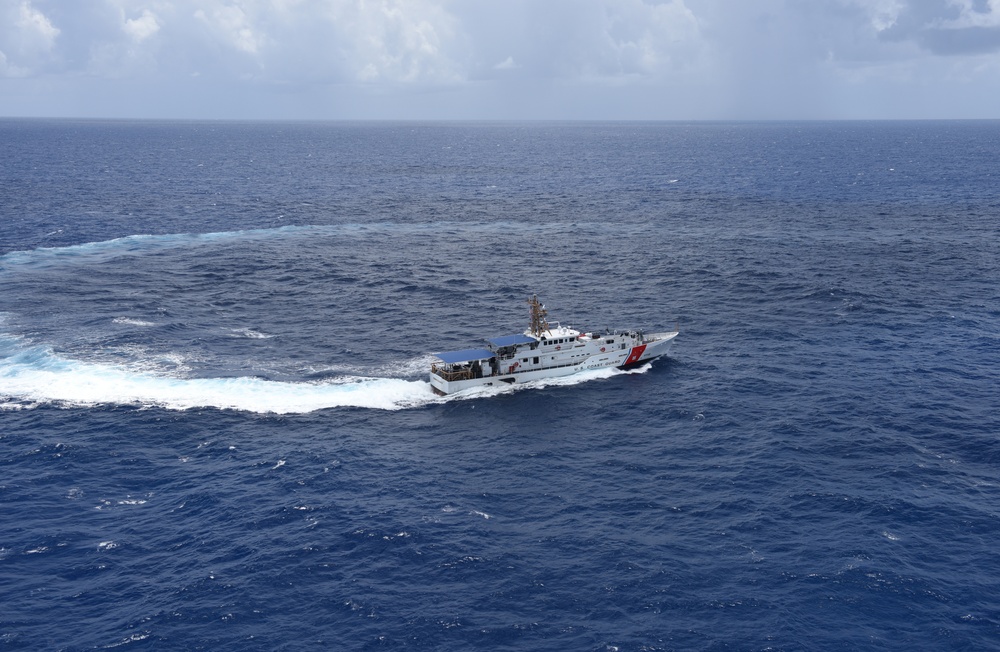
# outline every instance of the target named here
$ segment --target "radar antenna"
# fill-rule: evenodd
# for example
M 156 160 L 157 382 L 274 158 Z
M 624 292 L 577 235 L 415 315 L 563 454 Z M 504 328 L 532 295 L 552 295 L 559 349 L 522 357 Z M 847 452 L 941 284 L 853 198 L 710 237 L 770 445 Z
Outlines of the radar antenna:
M 530 323 L 529 332 L 536 337 L 541 337 L 542 333 L 549 330 L 549 325 L 545 318 L 547 315 L 547 311 L 543 305 L 538 301 L 537 294 L 528 300 L 530 311 Z

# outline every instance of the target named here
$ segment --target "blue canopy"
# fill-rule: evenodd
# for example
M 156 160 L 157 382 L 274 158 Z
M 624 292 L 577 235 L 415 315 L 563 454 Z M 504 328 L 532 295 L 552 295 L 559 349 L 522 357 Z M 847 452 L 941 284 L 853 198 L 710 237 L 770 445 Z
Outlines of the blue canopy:
M 496 347 L 502 347 L 523 344 L 527 344 L 535 342 L 535 338 L 522 334 L 514 334 L 516 335 L 503 336 L 487 340 Z
M 433 354 L 443 362 L 451 364 L 479 360 L 488 359 L 496 355 L 488 349 L 468 349 L 464 350 L 444 352 Z

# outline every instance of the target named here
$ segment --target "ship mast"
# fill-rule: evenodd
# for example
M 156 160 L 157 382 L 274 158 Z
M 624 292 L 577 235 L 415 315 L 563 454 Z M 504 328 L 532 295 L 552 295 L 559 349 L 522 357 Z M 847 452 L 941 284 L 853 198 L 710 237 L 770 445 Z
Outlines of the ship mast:
M 541 337 L 542 333 L 549 330 L 549 326 L 546 320 L 547 311 L 539 301 L 536 294 L 528 300 L 530 311 L 530 323 L 529 332 L 536 337 Z

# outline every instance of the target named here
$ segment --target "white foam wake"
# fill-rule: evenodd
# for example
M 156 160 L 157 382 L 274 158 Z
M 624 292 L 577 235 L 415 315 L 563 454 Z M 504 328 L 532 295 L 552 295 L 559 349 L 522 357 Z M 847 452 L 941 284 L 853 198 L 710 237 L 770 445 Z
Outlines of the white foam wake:
M 428 381 L 391 378 L 347 376 L 320 382 L 283 382 L 251 377 L 225 378 L 186 378 L 156 374 L 120 365 L 78 361 L 65 358 L 42 346 L 24 346 L 18 340 L 0 335 L 0 409 L 14 410 L 41 404 L 56 404 L 71 407 L 87 407 L 101 405 L 127 405 L 184 410 L 200 408 L 230 409 L 247 412 L 285 414 L 314 412 L 323 409 L 351 407 L 388 410 L 397 410 L 456 400 L 483 398 L 525 389 L 572 385 L 622 374 L 646 372 L 651 365 L 628 371 L 610 369 L 587 371 L 565 377 L 541 380 L 523 384 L 476 388 L 446 397 L 435 396 Z
M 178 378 L 137 372 L 118 366 L 67 360 L 42 347 L 28 347 L 0 360 L 0 398 L 11 402 L 10 409 L 17 405 L 54 403 L 82 407 L 109 404 L 164 407 L 169 409 L 218 408 L 260 413 L 306 413 L 329 408 L 353 407 L 394 410 L 423 405 L 439 401 L 432 391 L 428 382 L 389 378 L 344 378 L 316 383 L 279 382 L 250 377 L 232 378 Z
M 170 234 L 137 234 L 112 239 L 58 247 L 44 247 L 31 250 L 13 251 L 0 255 L 0 269 L 6 266 L 47 267 L 70 263 L 79 258 L 100 259 L 105 256 L 136 255 L 150 253 L 166 249 L 212 244 L 228 240 L 252 240 L 287 235 L 314 235 L 318 232 L 322 233 L 326 227 L 300 226 L 284 226 L 282 227 L 222 232 Z
M 290 225 L 266 228 L 202 233 L 136 234 L 107 240 L 70 245 L 11 251 L 0 254 L 0 271 L 7 269 L 42 269 L 69 264 L 81 260 L 96 261 L 126 255 L 142 255 L 177 248 L 189 248 L 233 241 L 269 240 L 277 238 L 312 237 L 384 234 L 436 234 L 457 230 L 465 232 L 506 233 L 514 229 L 520 232 L 561 233 L 570 230 L 576 234 L 581 228 L 591 231 L 607 228 L 607 224 L 578 222 L 568 223 L 550 223 L 492 222 L 482 223 L 446 222 L 407 224 L 390 222 L 366 224 L 351 223 L 330 225 Z M 621 228 L 632 228 L 628 225 L 617 225 L 616 232 L 621 233 Z

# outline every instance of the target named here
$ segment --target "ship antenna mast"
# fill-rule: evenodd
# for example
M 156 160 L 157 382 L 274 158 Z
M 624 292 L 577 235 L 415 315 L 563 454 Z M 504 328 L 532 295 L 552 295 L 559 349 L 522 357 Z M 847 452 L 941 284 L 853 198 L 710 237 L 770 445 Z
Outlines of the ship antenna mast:
M 547 311 L 544 306 L 538 301 L 537 294 L 527 301 L 530 308 L 530 326 L 529 330 L 531 334 L 537 337 L 541 337 L 542 333 L 549 330 L 549 326 L 545 318 L 547 315 Z

